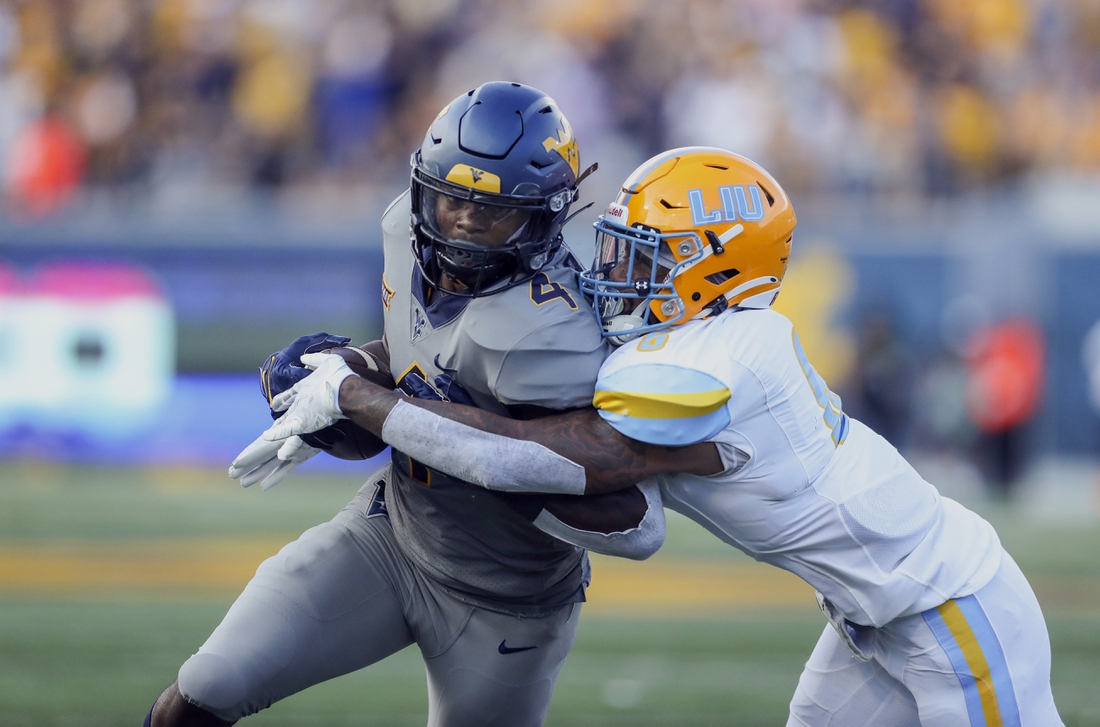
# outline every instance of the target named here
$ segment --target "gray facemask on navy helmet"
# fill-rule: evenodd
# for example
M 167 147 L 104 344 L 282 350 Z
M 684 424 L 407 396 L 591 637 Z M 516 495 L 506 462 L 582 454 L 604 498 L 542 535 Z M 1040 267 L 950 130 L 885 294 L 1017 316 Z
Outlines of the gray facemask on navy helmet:
M 535 88 L 515 83 L 491 82 L 462 95 L 446 106 L 433 122 L 420 149 L 412 156 L 412 244 L 420 270 L 428 284 L 442 289 L 444 275 L 459 284 L 444 286 L 450 294 L 471 297 L 496 293 L 529 280 L 552 260 L 562 244 L 561 230 L 577 194 L 579 153 L 570 125 L 553 100 Z

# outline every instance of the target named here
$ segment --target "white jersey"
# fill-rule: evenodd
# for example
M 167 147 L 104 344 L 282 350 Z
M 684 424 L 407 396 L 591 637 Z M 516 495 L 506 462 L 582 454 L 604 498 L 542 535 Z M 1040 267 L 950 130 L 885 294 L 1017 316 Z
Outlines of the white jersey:
M 840 402 L 807 360 L 790 320 L 772 310 L 736 310 L 641 338 L 617 349 L 602 366 L 594 402 L 605 421 L 628 437 L 656 444 L 680 446 L 708 440 L 715 442 L 728 469 L 708 477 L 679 474 L 660 477 L 664 504 L 702 524 L 724 541 L 756 558 L 795 573 L 821 592 L 853 623 L 878 627 L 898 617 L 916 614 L 981 588 L 997 573 L 1002 550 L 993 526 L 927 484 L 888 441 L 842 412 Z

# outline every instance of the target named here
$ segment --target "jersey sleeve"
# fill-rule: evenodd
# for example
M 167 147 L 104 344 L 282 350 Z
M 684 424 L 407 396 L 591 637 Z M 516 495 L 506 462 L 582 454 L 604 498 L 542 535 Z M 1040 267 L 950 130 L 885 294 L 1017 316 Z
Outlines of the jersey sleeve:
M 602 419 L 625 436 L 647 443 L 665 446 L 685 446 L 710 440 L 730 424 L 731 418 L 727 404 L 731 397 L 731 389 L 716 377 L 704 371 L 663 362 L 637 362 L 614 368 L 602 374 L 597 382 L 593 403 Z
M 410 192 L 406 190 L 391 202 L 384 212 L 381 219 L 381 226 L 383 233 L 384 252 L 387 257 L 392 254 L 405 251 L 409 245 L 411 206 Z
M 560 410 L 590 406 L 600 368 L 612 349 L 604 340 L 596 317 L 575 286 L 575 271 L 560 260 L 527 282 L 494 295 L 476 298 L 467 311 L 464 322 L 468 347 L 459 371 L 480 371 L 491 397 L 505 406 L 525 404 Z
M 504 404 L 532 404 L 553 409 L 566 409 L 590 406 L 599 369 L 610 350 L 594 326 L 578 325 L 566 319 L 533 331 L 513 348 L 502 354 L 496 376 L 490 382 L 496 398 Z

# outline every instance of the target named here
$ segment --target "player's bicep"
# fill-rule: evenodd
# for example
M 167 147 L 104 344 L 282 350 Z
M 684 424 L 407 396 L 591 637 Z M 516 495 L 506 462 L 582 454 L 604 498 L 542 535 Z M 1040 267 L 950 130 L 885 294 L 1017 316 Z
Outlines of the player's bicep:
M 726 469 L 717 449 L 710 441 L 684 447 L 668 447 L 640 442 L 621 434 L 601 419 L 594 409 L 587 408 L 552 417 L 517 424 L 525 439 L 531 439 L 583 467 L 585 471 L 586 495 L 611 492 L 628 487 L 656 475 L 681 472 L 703 475 L 716 474 Z

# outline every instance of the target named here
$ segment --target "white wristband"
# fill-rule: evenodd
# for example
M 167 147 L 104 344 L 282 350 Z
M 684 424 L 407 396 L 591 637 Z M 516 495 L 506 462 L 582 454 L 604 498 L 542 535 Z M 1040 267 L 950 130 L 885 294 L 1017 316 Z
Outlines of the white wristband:
M 428 466 L 460 479 L 489 489 L 510 492 L 537 492 L 580 495 L 585 492 L 585 472 L 582 466 L 539 444 L 484 432 L 401 400 L 389 413 L 383 425 L 381 437 L 386 443 Z

